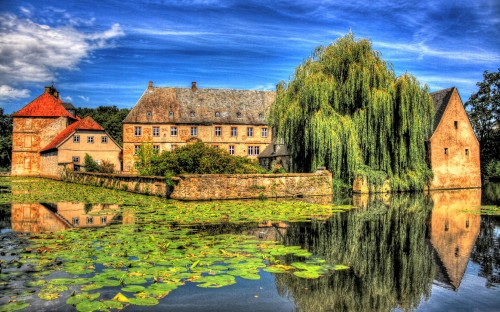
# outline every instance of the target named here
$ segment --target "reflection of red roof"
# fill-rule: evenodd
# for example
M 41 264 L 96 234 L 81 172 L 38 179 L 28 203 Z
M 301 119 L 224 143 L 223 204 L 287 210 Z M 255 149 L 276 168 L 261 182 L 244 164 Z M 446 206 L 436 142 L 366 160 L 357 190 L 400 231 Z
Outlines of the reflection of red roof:
M 39 152 L 43 152 L 55 149 L 64 141 L 77 130 L 105 131 L 103 127 L 96 122 L 89 116 L 88 116 L 83 119 L 81 119 L 74 123 L 69 126 L 58 135 L 44 148 Z
M 68 112 L 64 107 L 61 100 L 55 97 L 49 93 L 44 93 L 17 112 L 13 114 L 13 117 L 69 117 L 75 120 L 75 117 Z

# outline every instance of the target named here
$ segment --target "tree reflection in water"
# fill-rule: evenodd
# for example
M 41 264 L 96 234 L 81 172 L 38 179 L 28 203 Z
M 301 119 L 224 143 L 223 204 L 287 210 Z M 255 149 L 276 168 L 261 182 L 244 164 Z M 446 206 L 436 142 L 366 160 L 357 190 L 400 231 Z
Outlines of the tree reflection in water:
M 398 194 L 385 198 L 380 197 L 372 198 L 368 201 L 360 200 L 361 208 L 354 210 L 349 213 L 339 214 L 324 222 L 314 220 L 312 223 L 290 224 L 283 241 L 287 244 L 304 246 L 315 254 L 325 258 L 331 264 L 346 264 L 351 266 L 351 271 L 336 272 L 327 278 L 315 280 L 301 280 L 289 275 L 277 275 L 277 286 L 283 295 L 290 294 L 294 299 L 298 310 L 309 311 L 323 311 L 327 310 L 346 311 L 386 311 L 398 308 L 405 310 L 416 308 L 421 300 L 429 297 L 435 271 L 432 248 L 428 242 L 428 221 L 433 207 L 430 199 L 420 194 Z

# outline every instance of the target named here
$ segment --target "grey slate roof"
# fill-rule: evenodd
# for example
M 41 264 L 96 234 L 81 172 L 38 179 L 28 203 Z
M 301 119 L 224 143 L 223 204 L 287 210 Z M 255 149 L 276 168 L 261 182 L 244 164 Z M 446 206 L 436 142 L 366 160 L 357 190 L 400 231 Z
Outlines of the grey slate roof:
M 270 107 L 275 98 L 275 91 L 244 90 L 224 89 L 198 88 L 194 91 L 190 88 L 176 88 L 155 87 L 146 90 L 135 106 L 122 123 L 155 123 L 220 124 L 244 124 L 263 125 L 267 124 L 267 116 Z
M 433 131 L 435 131 L 450 100 L 452 94 L 455 88 L 456 87 L 452 87 L 450 88 L 437 91 L 430 94 L 434 102 L 435 114 L 434 122 Z

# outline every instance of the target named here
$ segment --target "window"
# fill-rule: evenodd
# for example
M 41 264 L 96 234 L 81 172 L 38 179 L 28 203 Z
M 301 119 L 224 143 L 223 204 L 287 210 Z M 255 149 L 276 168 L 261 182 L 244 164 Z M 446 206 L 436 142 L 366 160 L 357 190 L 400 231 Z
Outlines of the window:
M 458 129 L 458 121 L 454 121 L 454 128 L 457 129 Z
M 234 155 L 235 149 L 234 145 L 230 145 L 229 148 L 229 154 Z
M 107 217 L 106 216 L 102 216 L 100 217 L 101 223 L 102 224 L 106 224 L 107 220 Z
M 153 151 L 155 154 L 159 154 L 160 149 L 160 145 L 153 145 Z
M 152 132 L 154 134 L 151 134 L 155 137 L 161 136 L 160 135 L 160 128 L 158 127 L 153 127 Z
M 92 143 L 90 144 L 94 143 L 94 137 L 92 136 L 88 136 L 87 139 L 87 143 Z
M 444 148 L 444 154 L 447 155 L 448 155 L 448 148 Z
M 197 128 L 198 127 L 191 127 L 191 136 L 197 136 L 198 133 Z
M 137 155 L 139 151 L 140 147 L 140 145 L 135 145 L 134 148 L 134 155 Z
M 190 112 L 190 117 L 195 117 L 195 112 L 193 111 Z
M 169 112 L 169 116 L 170 118 L 174 117 L 174 112 L 172 111 Z
M 177 145 L 173 144 L 171 146 L 171 151 L 174 151 L 177 147 Z
M 87 217 L 86 219 L 86 223 L 89 224 L 93 224 L 93 217 Z
M 147 117 L 150 118 L 152 117 L 152 112 L 151 111 L 147 111 Z
M 77 217 L 73 217 L 72 220 L 72 224 L 76 226 L 79 225 L 79 218 Z
M 236 137 L 237 135 L 237 128 L 235 127 L 231 127 L 231 135 L 232 137 Z
M 73 138 L 73 142 L 75 143 L 79 143 L 80 141 L 80 136 L 78 135 L 74 135 Z
M 263 119 L 264 117 L 265 116 L 261 113 L 259 113 L 259 119 Z
M 247 130 L 247 135 L 248 137 L 252 137 L 253 135 L 253 129 L 252 127 L 248 127 Z
M 262 137 L 267 137 L 268 135 L 268 128 L 262 128 L 262 132 L 261 133 Z
M 108 140 L 107 141 L 107 136 L 102 136 L 101 139 L 101 143 L 103 144 L 107 144 Z
M 80 157 L 78 156 L 73 156 L 72 158 L 72 162 L 75 163 L 79 163 L 80 161 Z
M 221 137 L 221 127 L 215 127 L 215 136 L 219 137 L 220 135 Z
M 248 146 L 248 156 L 252 156 L 259 155 L 260 151 L 260 146 Z
M 142 134 L 142 127 L 138 126 L 136 126 L 135 129 L 134 134 L 135 132 L 135 136 L 141 136 Z
M 465 149 L 465 155 L 468 156 L 469 156 L 469 149 Z
M 236 116 L 237 114 L 237 118 L 242 118 L 242 116 L 241 112 L 237 112 Z
M 171 127 L 170 130 L 170 135 L 173 136 L 177 136 L 177 127 Z
M 220 112 L 215 112 L 215 117 L 220 117 Z

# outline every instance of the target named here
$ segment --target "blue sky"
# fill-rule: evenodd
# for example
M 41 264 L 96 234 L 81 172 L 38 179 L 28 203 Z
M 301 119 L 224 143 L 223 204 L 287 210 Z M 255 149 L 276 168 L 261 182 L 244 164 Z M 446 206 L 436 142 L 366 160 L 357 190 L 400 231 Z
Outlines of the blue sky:
M 8 114 L 16 111 L 43 92 L 43 87 L 53 82 L 63 98 L 78 107 L 96 107 L 100 105 L 113 105 L 132 108 L 152 79 L 155 86 L 190 87 L 191 81 L 197 81 L 199 87 L 273 90 L 280 80 L 288 80 L 296 67 L 319 45 L 327 45 L 350 31 L 358 38 L 368 38 L 386 61 L 391 62 L 397 74 L 409 72 L 433 91 L 454 86 L 458 88 L 464 102 L 477 90 L 476 82 L 481 81 L 483 70 L 497 71 L 500 66 L 500 0 L 408 1 L 389 0 L 379 1 L 314 1 L 265 1 L 185 0 L 171 1 L 151 0 L 147 1 L 105 0 L 26 1 L 0 0 L 0 105 Z

